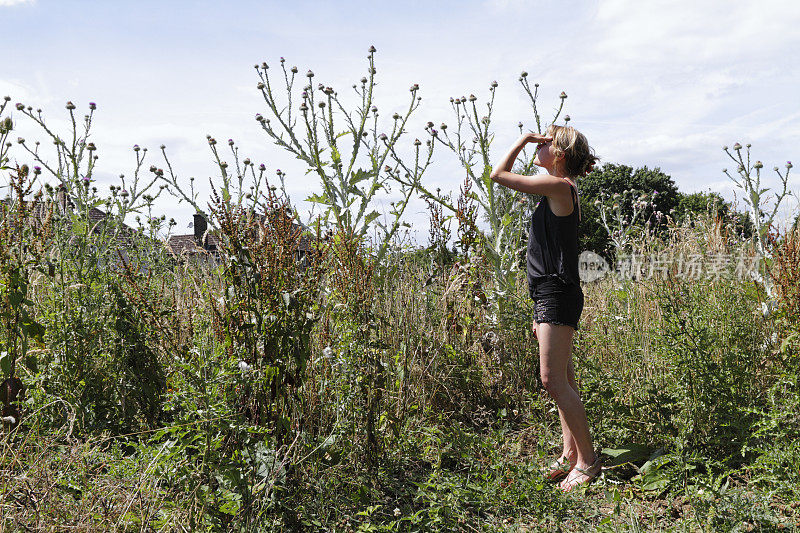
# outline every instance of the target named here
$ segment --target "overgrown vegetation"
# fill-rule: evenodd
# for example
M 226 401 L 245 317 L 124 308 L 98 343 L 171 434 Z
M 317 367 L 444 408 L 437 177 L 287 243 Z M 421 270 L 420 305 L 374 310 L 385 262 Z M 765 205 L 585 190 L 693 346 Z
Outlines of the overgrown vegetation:
M 800 231 L 754 230 L 715 194 L 683 195 L 662 172 L 607 164 L 580 182 L 588 240 L 582 244 L 615 259 L 628 255 L 740 259 L 751 265 L 763 246 L 771 257 L 757 277 L 775 283 L 768 313 L 765 286 L 740 270 L 706 277 L 670 264 L 659 276 L 608 277 L 585 285 L 586 304 L 574 348 L 576 367 L 596 445 L 603 450 L 606 467 L 598 480 L 578 494 L 562 495 L 538 471 L 560 438 L 553 405 L 539 385 L 537 344 L 531 333 L 526 283 L 517 255 L 529 201 L 496 191 L 489 179 L 490 116 L 497 85 L 492 83 L 487 115 L 480 119 L 474 97 L 453 99 L 456 127 L 426 128 L 429 143 L 412 142 L 404 156 L 399 143 L 408 117 L 418 106 L 417 86 L 412 86 L 410 106 L 383 138 L 371 97 L 376 71 L 371 49 L 367 74 L 355 88 L 361 103 L 351 112 L 329 86 L 294 88 L 295 68 L 280 64 L 288 101 L 280 104 L 265 63 L 258 66 L 259 85 L 276 126 L 260 115 L 258 121 L 271 139 L 305 162 L 320 184 L 314 200 L 326 206 L 322 217 L 302 229 L 288 197 L 230 141 L 230 165 L 212 137 L 208 141 L 221 184 L 205 203 L 177 175 L 161 149 L 167 172 L 153 165 L 145 178 L 147 151 L 134 146 L 134 175 L 102 197 L 92 182 L 97 148 L 88 138 L 95 105 L 82 123 L 75 120 L 75 105 L 66 104 L 73 131 L 51 131 L 40 112 L 17 103 L 15 118 L 35 121 L 53 151 L 19 140 L 16 153 L 6 143 L 16 125 L 0 103 L 0 164 L 10 187 L 0 210 L 0 333 L 3 415 L 0 504 L 2 528 L 37 530 L 435 531 L 440 530 L 769 530 L 800 525 L 796 477 L 800 454 Z M 152 216 L 152 202 L 164 190 L 207 214 L 218 249 L 214 259 L 189 261 L 170 257 L 158 236 L 172 225 Z M 422 177 L 438 142 L 456 154 L 466 172 L 457 197 L 426 190 Z M 428 201 L 433 225 L 427 248 L 402 248 L 395 239 L 407 203 L 416 193 Z M 394 185 L 401 192 L 387 222 L 373 215 L 378 193 Z M 539 129 L 538 94 L 521 75 Z

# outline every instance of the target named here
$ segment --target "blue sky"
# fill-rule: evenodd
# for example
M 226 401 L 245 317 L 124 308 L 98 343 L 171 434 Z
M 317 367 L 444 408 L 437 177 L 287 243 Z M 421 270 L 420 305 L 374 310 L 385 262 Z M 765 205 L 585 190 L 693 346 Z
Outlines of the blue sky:
M 409 84 L 419 83 L 423 102 L 411 135 L 422 136 L 424 122 L 453 122 L 448 97 L 473 93 L 484 98 L 493 79 L 500 83 L 495 114 L 494 157 L 500 157 L 518 134 L 517 121 L 532 125 L 531 110 L 517 81 L 520 70 L 527 70 L 531 82 L 541 83 L 541 111 L 546 118 L 562 90 L 569 94 L 565 108 L 573 126 L 584 132 L 602 161 L 660 168 L 672 176 L 682 191 L 714 190 L 733 200 L 733 187 L 720 169 L 733 167 L 720 147 L 738 142 L 753 144 L 753 155 L 769 169 L 793 159 L 800 164 L 800 108 L 797 96 L 800 74 L 800 2 L 769 0 L 757 2 L 635 1 L 539 1 L 505 0 L 442 2 L 181 2 L 105 2 L 0 0 L 4 59 L 0 75 L 0 94 L 44 110 L 56 127 L 65 125 L 64 101 L 71 100 L 81 108 L 93 101 L 99 105 L 93 134 L 101 155 L 98 178 L 101 188 L 133 168 L 132 146 L 135 142 L 152 150 L 166 143 L 179 175 L 203 182 L 215 174 L 204 135 L 234 139 L 255 160 L 288 172 L 287 189 L 296 202 L 318 187 L 289 156 L 271 145 L 252 117 L 265 109 L 252 65 L 264 61 L 275 65 L 281 55 L 304 72 L 311 67 L 319 81 L 344 91 L 365 73 L 367 47 L 377 46 L 378 105 L 384 118 L 406 105 Z M 456 190 L 463 176 L 452 155 L 440 149 L 427 181 L 446 190 Z M 159 208 L 185 225 L 192 212 L 187 206 L 163 201 Z M 427 219 L 422 205 L 414 205 L 409 219 L 425 239 Z M 800 193 L 800 180 L 795 176 L 792 189 Z

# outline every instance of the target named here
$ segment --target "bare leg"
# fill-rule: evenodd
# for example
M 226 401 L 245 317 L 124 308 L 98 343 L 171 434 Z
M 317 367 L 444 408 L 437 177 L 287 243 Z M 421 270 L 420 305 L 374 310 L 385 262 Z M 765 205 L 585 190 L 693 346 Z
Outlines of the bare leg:
M 561 409 L 558 408 L 560 423 L 562 431 L 562 440 L 563 446 L 562 453 L 558 460 L 560 462 L 565 459 L 569 461 L 570 465 L 574 466 L 577 458 L 577 448 L 573 437 L 564 419 Z M 567 368 L 567 376 L 568 382 L 577 394 L 578 392 L 577 384 L 575 378 L 574 367 L 570 357 Z M 539 324 L 535 321 L 533 324 L 534 336 L 538 335 L 537 331 Z
M 562 429 L 563 439 L 563 449 L 561 457 L 568 459 L 573 466 L 576 463 L 577 455 L 577 447 L 574 438 L 565 421 L 561 408 L 559 407 L 558 411 Z M 574 366 L 570 357 L 567 369 L 567 379 L 570 386 L 580 397 L 575 377 Z
M 574 376 L 574 368 L 571 364 L 571 351 L 574 329 L 569 326 L 542 323 L 537 325 L 537 336 L 539 340 L 541 375 L 544 387 L 557 404 L 564 434 L 564 456 L 571 459 L 570 455 L 574 455 L 575 467 L 586 469 L 595 462 L 596 457 L 593 449 L 584 407 L 577 392 Z

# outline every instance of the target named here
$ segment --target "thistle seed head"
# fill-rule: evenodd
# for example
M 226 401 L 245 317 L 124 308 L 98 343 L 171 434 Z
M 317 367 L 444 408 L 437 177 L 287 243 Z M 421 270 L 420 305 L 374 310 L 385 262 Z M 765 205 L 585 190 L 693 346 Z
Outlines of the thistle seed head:
M 375 46 L 370 46 L 369 51 L 371 53 L 375 53 L 376 51 L 376 50 Z
M 90 152 L 96 150 L 96 147 L 94 143 L 90 142 L 89 144 L 88 142 L 87 148 Z
M 71 111 L 75 109 L 75 105 L 70 101 L 69 100 L 66 104 L 66 109 Z
M 567 97 L 567 95 L 563 90 L 559 96 L 559 98 L 564 99 L 568 98 Z
M 422 144 L 420 140 L 419 139 L 415 139 L 414 144 L 416 146 L 420 146 Z
M 313 71 L 309 70 L 308 70 L 306 74 L 306 76 L 310 79 L 314 77 L 314 75 Z
M 298 68 L 296 66 L 292 66 L 290 70 L 293 74 L 296 74 L 298 72 Z
M 492 81 L 490 86 L 494 89 L 494 88 L 498 87 L 498 82 L 496 81 Z
M 474 94 L 470 94 L 469 99 L 470 102 L 473 102 L 477 100 L 477 99 Z
M 763 168 L 763 163 L 760 161 L 756 161 L 754 165 L 754 168 L 759 169 Z
M 15 106 L 17 110 L 22 111 L 24 110 L 24 105 L 21 103 L 17 103 Z
M 733 145 L 733 149 L 737 151 L 741 150 L 742 147 L 740 143 L 739 144 L 738 142 Z

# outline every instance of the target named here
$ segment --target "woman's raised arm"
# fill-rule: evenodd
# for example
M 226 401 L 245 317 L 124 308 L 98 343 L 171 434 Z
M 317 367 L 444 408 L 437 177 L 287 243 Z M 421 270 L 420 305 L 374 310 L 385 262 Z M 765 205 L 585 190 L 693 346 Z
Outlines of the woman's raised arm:
M 537 134 L 529 133 L 520 137 L 507 154 L 493 170 L 490 176 L 492 180 L 511 189 L 525 193 L 548 196 L 559 195 L 568 190 L 569 184 L 560 178 L 549 175 L 526 176 L 511 172 L 514 163 L 523 147 L 529 142 L 538 144 L 550 141 L 552 138 Z

